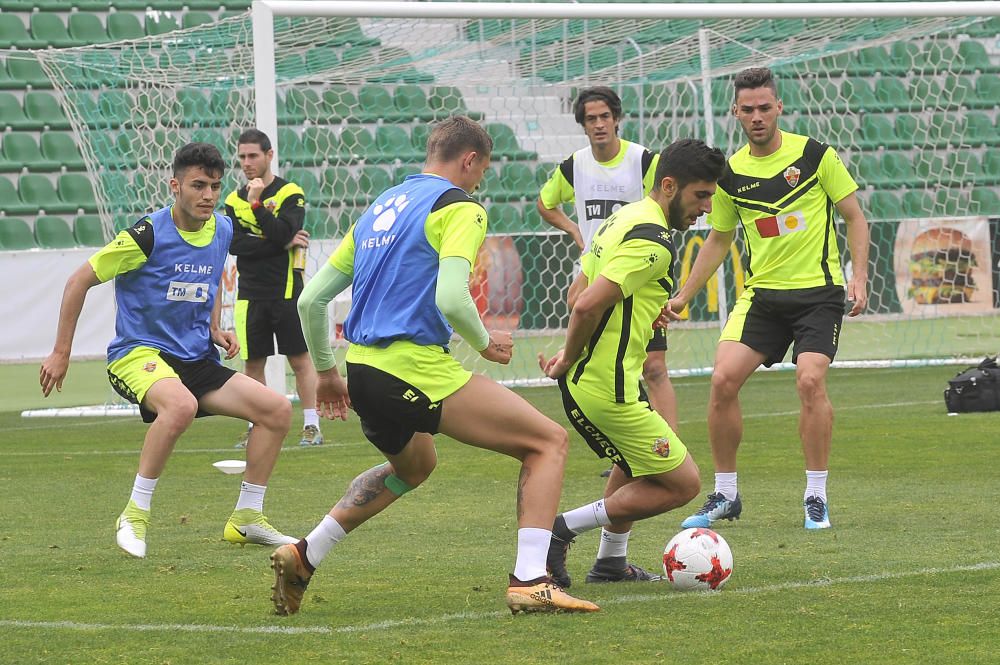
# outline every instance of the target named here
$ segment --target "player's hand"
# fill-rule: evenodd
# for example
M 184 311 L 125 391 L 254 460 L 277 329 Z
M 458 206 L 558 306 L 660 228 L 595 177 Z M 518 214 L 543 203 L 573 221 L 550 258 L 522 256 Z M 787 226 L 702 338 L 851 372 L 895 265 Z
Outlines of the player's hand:
M 39 377 L 43 396 L 48 397 L 54 387 L 60 393 L 63 382 L 68 370 L 69 360 L 68 354 L 57 352 L 53 352 L 44 360 L 40 367 Z
M 308 248 L 309 244 L 309 232 L 304 229 L 298 231 L 284 248 L 286 250 L 296 247 Z
M 561 349 L 550 359 L 546 360 L 544 355 L 540 352 L 538 355 L 538 362 L 540 368 L 546 376 L 553 379 L 557 379 L 563 376 L 571 366 L 572 362 L 565 360 L 565 349 Z
M 664 306 L 652 324 L 653 329 L 666 329 L 671 320 L 669 315 L 673 313 L 668 304 Z
M 583 252 L 585 245 L 578 225 L 574 225 L 571 229 L 569 233 L 574 242 L 577 246 L 581 253 Z
M 211 341 L 222 348 L 226 354 L 225 359 L 228 360 L 233 358 L 239 353 L 240 347 L 237 337 L 233 332 L 219 329 L 211 333 Z
M 847 314 L 850 317 L 857 316 L 865 311 L 868 299 L 867 286 L 867 276 L 854 274 L 848 284 L 847 293 L 848 304 L 853 304 Z
M 248 186 L 247 200 L 252 203 L 254 201 L 259 199 L 261 194 L 265 188 L 264 181 L 260 178 L 255 178 L 249 181 Z
M 334 369 L 317 372 L 318 377 L 316 395 L 317 410 L 320 416 L 332 420 L 337 418 L 346 421 L 351 404 L 347 384 L 343 377 Z
M 671 298 L 661 310 L 660 316 L 657 320 L 660 318 L 666 318 L 667 322 L 674 321 L 682 321 L 681 313 L 688 303 L 685 301 L 678 298 Z
M 479 353 L 484 359 L 504 365 L 509 364 L 512 357 L 513 349 L 512 333 L 505 331 L 490 331 L 488 346 Z

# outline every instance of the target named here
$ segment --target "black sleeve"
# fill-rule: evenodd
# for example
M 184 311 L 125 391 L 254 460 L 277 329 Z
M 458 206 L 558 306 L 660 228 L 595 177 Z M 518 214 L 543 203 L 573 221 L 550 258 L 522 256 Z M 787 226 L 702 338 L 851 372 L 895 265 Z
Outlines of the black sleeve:
M 266 239 L 283 250 L 297 232 L 303 228 L 305 211 L 304 206 L 304 196 L 297 194 L 293 194 L 284 199 L 276 215 L 264 206 L 257 207 L 254 211 L 255 217 L 263 232 Z
M 229 251 L 231 255 L 252 258 L 264 258 L 281 254 L 285 251 L 283 246 L 276 248 L 275 244 L 264 238 L 257 237 L 248 233 L 245 228 L 236 218 L 234 209 L 230 206 L 226 206 L 226 214 L 232 220 L 233 232 Z

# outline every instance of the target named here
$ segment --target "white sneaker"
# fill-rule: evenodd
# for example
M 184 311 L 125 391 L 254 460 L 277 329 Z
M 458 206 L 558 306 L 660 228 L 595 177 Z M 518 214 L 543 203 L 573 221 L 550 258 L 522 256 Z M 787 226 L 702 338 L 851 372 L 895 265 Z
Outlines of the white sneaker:
M 131 555 L 140 558 L 144 558 L 146 554 L 146 545 L 145 538 L 150 519 L 150 511 L 138 508 L 131 499 L 128 504 L 116 521 L 116 540 L 119 547 Z

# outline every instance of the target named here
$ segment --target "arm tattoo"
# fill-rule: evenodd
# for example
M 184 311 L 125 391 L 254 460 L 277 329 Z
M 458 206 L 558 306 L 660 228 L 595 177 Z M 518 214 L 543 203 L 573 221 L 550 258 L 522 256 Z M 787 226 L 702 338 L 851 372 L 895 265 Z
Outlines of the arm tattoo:
M 356 477 L 351 483 L 347 491 L 337 504 L 338 508 L 347 509 L 364 505 L 374 500 L 386 489 L 385 480 L 393 471 L 391 465 L 383 464 L 366 471 Z

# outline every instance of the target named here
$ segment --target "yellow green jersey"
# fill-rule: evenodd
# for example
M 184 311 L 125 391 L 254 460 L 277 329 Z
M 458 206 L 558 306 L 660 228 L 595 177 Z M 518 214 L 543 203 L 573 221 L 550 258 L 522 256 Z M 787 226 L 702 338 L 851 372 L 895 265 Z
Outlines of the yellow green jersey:
M 624 298 L 606 311 L 580 357 L 567 373 L 568 380 L 589 394 L 619 403 L 631 403 L 639 400 L 639 381 L 646 356 L 646 348 L 653 335 L 653 323 L 666 303 L 674 286 L 673 267 L 675 251 L 664 212 L 658 203 L 648 197 L 636 202 L 623 206 L 600 226 L 594 236 L 590 250 L 582 256 L 582 268 L 590 284 L 602 276 L 618 285 Z
M 723 232 L 731 231 L 741 224 L 744 232 L 747 260 L 747 287 L 793 289 L 844 284 L 834 225 L 834 205 L 858 189 L 834 148 L 810 138 L 781 131 L 781 148 L 766 157 L 751 156 L 748 143 L 730 157 L 713 199 L 708 222 L 714 229 Z

